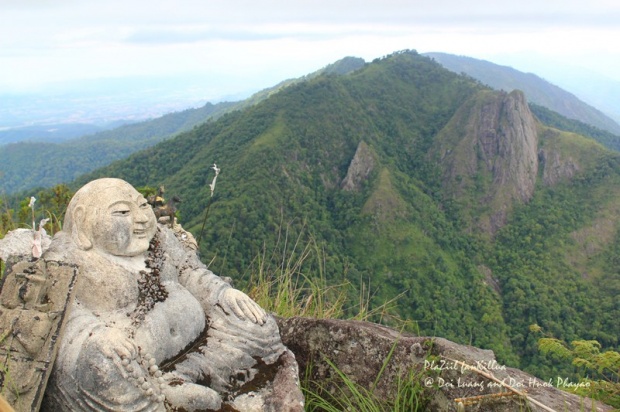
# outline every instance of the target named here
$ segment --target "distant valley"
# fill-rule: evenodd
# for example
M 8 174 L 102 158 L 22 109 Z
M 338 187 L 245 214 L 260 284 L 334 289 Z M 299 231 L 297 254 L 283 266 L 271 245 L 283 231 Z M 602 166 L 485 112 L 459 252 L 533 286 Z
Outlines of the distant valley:
M 70 123 L 48 124 L 35 125 L 5 128 L 4 130 L 0 130 L 0 146 L 5 144 L 23 141 L 55 143 L 59 143 L 64 141 L 78 138 L 87 135 L 91 135 L 102 131 L 116 128 L 132 122 L 128 121 L 115 121 L 113 122 L 99 125 L 88 123 Z
M 17 127 L 62 124 L 91 124 L 99 127 L 118 121 L 128 121 L 133 122 L 156 118 L 169 113 L 202 106 L 209 101 L 213 103 L 229 99 L 240 100 L 247 97 L 250 93 L 240 96 L 230 96 L 226 99 L 222 99 L 223 92 L 216 92 L 204 84 L 204 80 L 197 77 L 171 77 L 162 78 L 146 76 L 77 81 L 62 83 L 50 86 L 40 91 L 17 94 L 0 93 L 0 130 Z

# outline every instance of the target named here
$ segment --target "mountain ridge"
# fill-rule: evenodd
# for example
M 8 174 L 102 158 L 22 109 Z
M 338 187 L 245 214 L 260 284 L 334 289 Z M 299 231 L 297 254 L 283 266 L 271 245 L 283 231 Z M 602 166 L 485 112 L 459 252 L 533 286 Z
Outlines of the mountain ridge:
M 160 141 L 232 110 L 243 110 L 263 100 L 285 88 L 308 80 L 323 74 L 332 75 L 344 74 L 358 70 L 367 64 L 362 58 L 346 57 L 301 78 L 284 80 L 274 86 L 258 92 L 243 101 L 219 103 L 215 105 L 208 103 L 200 108 L 171 113 L 150 121 L 141 122 L 98 134 L 67 141 L 60 145 L 36 142 L 24 142 L 4 146 L 0 153 L 0 183 L 5 193 L 9 194 L 38 187 L 49 187 L 75 178 L 81 174 L 125 157 L 134 152 L 153 145 Z M 620 150 L 620 137 L 576 121 L 570 121 L 542 107 L 530 104 L 538 117 L 555 126 L 591 136 L 613 149 Z
M 585 103 L 572 94 L 532 73 L 523 73 L 511 67 L 498 65 L 490 62 L 469 57 L 437 52 L 431 52 L 423 54 L 432 58 L 447 68 L 457 73 L 464 73 L 494 88 L 510 92 L 514 89 L 522 90 L 531 102 L 548 108 L 566 117 L 584 122 L 620 136 L 620 125 L 615 121 L 597 109 Z

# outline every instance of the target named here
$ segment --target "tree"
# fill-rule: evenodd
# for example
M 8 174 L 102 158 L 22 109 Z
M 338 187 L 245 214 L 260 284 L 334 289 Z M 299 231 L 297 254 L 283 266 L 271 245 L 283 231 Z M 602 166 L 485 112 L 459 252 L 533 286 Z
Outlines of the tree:
M 558 339 L 551 337 L 545 337 L 538 340 L 538 349 L 544 355 L 560 362 L 570 362 L 575 369 L 579 380 L 575 382 L 571 382 L 568 377 L 557 377 L 555 383 L 558 388 L 580 395 L 599 400 L 620 409 L 620 353 L 613 350 L 601 351 L 601 344 L 595 340 L 575 340 L 568 344 Z M 530 330 L 534 332 L 541 332 L 542 328 L 537 325 L 531 325 Z

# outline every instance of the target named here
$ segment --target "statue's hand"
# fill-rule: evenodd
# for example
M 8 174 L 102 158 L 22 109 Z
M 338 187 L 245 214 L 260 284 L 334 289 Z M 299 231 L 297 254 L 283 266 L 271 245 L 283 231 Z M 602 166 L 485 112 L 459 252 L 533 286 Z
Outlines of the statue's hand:
M 267 313 L 255 302 L 244 293 L 233 288 L 229 288 L 224 290 L 219 300 L 219 303 L 226 313 L 233 312 L 240 320 L 248 319 L 255 323 L 262 325 L 266 322 Z
M 117 356 L 121 358 L 134 359 L 137 354 L 137 348 L 133 341 L 128 338 L 122 331 L 114 328 L 106 327 L 96 332 L 96 336 L 94 340 L 95 344 L 106 357 L 113 359 Z

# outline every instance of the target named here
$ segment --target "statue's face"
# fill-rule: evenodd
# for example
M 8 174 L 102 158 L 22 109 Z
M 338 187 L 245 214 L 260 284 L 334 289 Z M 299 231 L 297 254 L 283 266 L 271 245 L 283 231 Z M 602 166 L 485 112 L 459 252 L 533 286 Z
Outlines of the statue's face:
M 93 225 L 93 243 L 96 248 L 117 256 L 135 256 L 148 250 L 150 240 L 154 236 L 156 229 L 156 219 L 151 207 L 143 196 L 130 186 L 106 189 L 105 201 L 100 205 L 97 220 Z

